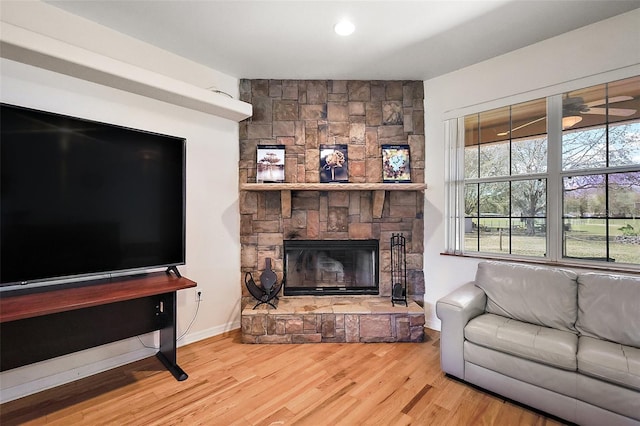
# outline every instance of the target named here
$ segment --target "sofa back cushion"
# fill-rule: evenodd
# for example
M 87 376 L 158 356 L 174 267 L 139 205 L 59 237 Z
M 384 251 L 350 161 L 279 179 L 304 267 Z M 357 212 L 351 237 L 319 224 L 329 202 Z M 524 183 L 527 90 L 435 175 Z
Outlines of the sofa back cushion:
M 583 273 L 578 276 L 578 303 L 579 309 L 576 327 L 579 332 L 584 335 L 640 348 L 640 277 L 628 275 L 616 275 L 601 273 Z
M 517 264 L 504 262 L 488 261 L 479 263 L 475 280 L 477 286 L 484 290 L 487 295 L 487 312 L 527 322 L 557 329 L 576 332 L 575 325 L 577 317 L 577 274 L 569 270 L 549 267 Z

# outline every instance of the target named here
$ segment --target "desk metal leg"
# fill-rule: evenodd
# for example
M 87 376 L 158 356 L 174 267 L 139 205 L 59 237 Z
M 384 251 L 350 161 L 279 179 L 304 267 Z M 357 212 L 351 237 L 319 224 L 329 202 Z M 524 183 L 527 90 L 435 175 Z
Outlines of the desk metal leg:
M 159 314 L 163 320 L 163 324 L 160 330 L 160 349 L 156 356 L 173 375 L 179 381 L 187 380 L 188 376 L 177 364 L 176 353 L 177 327 L 177 292 L 167 293 L 161 296 L 158 309 Z

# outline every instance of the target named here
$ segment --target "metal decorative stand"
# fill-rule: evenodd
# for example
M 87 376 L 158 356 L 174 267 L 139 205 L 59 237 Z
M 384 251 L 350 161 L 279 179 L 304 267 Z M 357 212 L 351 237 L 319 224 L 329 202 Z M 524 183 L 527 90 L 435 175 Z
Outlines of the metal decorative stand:
M 273 300 L 278 300 L 278 294 L 281 288 L 282 283 L 273 287 L 268 291 L 262 287 L 256 284 L 250 272 L 246 272 L 245 277 L 245 284 L 247 288 L 250 293 L 258 302 L 253 308 L 254 309 L 263 304 L 267 304 L 275 309 L 278 308 L 274 305 Z
M 253 309 L 254 309 L 263 304 L 267 304 L 275 309 L 277 309 L 272 300 L 278 300 L 278 294 L 285 281 L 285 276 L 280 284 L 277 284 L 277 278 L 275 273 L 271 269 L 271 259 L 267 258 L 265 262 L 266 264 L 266 269 L 261 275 L 260 279 L 261 285 L 256 284 L 250 272 L 245 273 L 245 284 L 249 292 L 258 302 Z
M 393 234 L 391 238 L 391 273 L 392 295 L 392 305 L 401 304 L 408 306 L 407 297 L 407 285 L 406 262 L 406 240 L 403 234 Z

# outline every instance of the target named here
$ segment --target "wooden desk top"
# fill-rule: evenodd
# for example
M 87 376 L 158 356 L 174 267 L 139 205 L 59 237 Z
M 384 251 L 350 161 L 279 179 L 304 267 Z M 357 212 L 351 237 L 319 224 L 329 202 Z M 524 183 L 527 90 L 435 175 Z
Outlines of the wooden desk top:
M 58 288 L 54 287 L 50 289 L 37 289 L 27 294 L 21 291 L 0 296 L 0 323 L 95 306 L 172 292 L 183 289 L 195 287 L 197 283 L 186 278 L 181 278 L 161 272 L 129 277 L 119 277 L 109 280 L 81 285 L 76 283 L 69 287 L 63 284 Z

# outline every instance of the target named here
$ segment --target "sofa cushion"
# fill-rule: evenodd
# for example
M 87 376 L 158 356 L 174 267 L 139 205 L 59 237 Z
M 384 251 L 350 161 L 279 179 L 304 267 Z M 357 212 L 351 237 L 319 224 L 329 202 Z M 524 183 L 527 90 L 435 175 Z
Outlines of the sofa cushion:
M 575 385 L 577 371 L 561 369 L 496 350 L 475 344 L 469 341 L 465 341 L 464 346 L 465 370 L 465 379 L 468 379 L 469 364 L 473 364 L 500 374 L 570 397 L 575 397 L 576 390 Z M 508 389 L 504 395 L 509 395 Z
M 577 335 L 571 332 L 554 329 L 523 322 L 493 314 L 483 314 L 469 321 L 464 330 L 465 338 L 471 342 L 482 346 L 541 363 L 568 370 L 577 370 L 576 356 L 578 341 Z
M 585 336 L 579 337 L 579 348 L 577 356 L 579 372 L 593 377 L 633 389 L 640 391 L 640 349 L 636 348 Z
M 575 324 L 577 316 L 577 274 L 573 271 L 555 268 L 501 262 L 487 261 L 478 264 L 475 281 L 477 286 L 484 290 L 487 295 L 487 312 L 542 326 L 569 331 L 575 331 Z
M 640 348 L 640 277 L 628 275 L 613 275 L 601 273 L 583 273 L 578 276 L 578 305 L 579 309 L 576 328 L 582 335 L 599 338 L 626 345 Z

